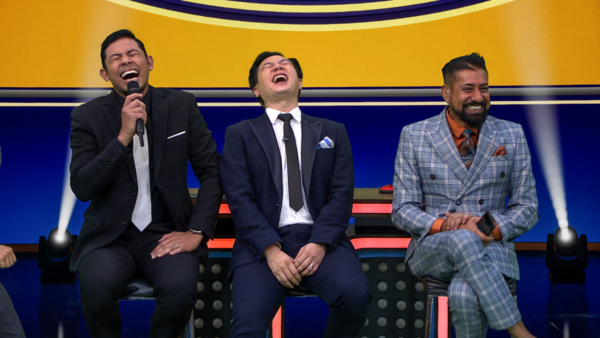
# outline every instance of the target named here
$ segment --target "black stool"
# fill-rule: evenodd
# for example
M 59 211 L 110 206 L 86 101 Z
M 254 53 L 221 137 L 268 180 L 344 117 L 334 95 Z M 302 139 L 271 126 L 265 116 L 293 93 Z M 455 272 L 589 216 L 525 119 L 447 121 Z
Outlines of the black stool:
M 448 308 L 448 299 L 447 294 L 449 283 L 429 276 L 426 276 L 421 279 L 426 288 L 427 296 L 427 314 L 425 328 L 425 338 L 451 338 L 451 320 Z M 504 278 L 516 303 L 517 300 L 517 291 L 518 283 L 516 279 L 505 277 Z
M 148 282 L 142 278 L 133 278 L 127 285 L 120 299 L 121 300 L 155 300 L 154 289 Z M 192 338 L 195 336 L 193 321 L 194 323 L 193 310 L 188 323 L 182 334 L 180 338 Z

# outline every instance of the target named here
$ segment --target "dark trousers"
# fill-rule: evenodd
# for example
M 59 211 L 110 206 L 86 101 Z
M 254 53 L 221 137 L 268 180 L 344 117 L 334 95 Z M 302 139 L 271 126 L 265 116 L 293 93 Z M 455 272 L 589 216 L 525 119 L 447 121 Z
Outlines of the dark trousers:
M 151 323 L 151 337 L 178 337 L 184 329 L 195 302 L 199 275 L 199 259 L 191 253 L 181 253 L 173 256 L 167 255 L 153 260 L 149 254 L 158 245 L 158 241 L 164 234 L 172 231 L 172 226 L 164 224 L 152 224 L 142 232 L 131 224 L 116 241 L 85 256 L 80 264 L 79 273 L 83 314 L 88 328 L 92 337 L 121 337 L 121 319 L 118 301 L 125 287 L 133 277 L 138 276 L 149 282 L 154 288 L 156 295 L 156 307 Z
M 2 284 L 0 282 L 0 338 L 24 338 L 25 336 L 18 316 L 14 309 L 13 304 L 8 294 Z
M 326 302 L 331 309 L 324 337 L 331 338 L 347 338 L 356 337 L 365 322 L 367 314 L 367 307 L 371 297 L 365 273 L 361 270 L 360 261 L 352 250 L 343 246 L 337 246 L 328 251 L 316 273 L 311 276 L 303 277 L 301 283 Z M 286 288 L 279 283 L 271 271 L 265 259 L 259 262 L 254 262 L 236 267 L 233 273 L 233 287 L 232 291 L 233 313 L 233 322 L 230 338 L 236 338 L 241 337 L 264 338 L 268 327 L 285 297 Z M 294 258 L 302 247 L 307 244 L 312 226 L 300 224 L 286 227 L 279 229 L 280 235 L 283 241 L 283 251 Z

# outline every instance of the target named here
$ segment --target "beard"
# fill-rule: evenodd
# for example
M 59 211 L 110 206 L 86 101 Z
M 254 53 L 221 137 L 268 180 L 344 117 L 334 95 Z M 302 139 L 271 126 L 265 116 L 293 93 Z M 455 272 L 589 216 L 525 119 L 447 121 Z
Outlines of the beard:
M 472 128 L 479 129 L 486 120 L 488 115 L 489 107 L 487 106 L 488 102 L 484 100 L 485 101 L 477 102 L 478 103 L 472 101 L 464 103 L 461 107 L 457 107 L 450 105 L 451 111 L 462 121 Z M 474 115 L 466 113 L 467 106 L 474 104 L 477 105 L 481 105 L 483 111 L 479 114 Z

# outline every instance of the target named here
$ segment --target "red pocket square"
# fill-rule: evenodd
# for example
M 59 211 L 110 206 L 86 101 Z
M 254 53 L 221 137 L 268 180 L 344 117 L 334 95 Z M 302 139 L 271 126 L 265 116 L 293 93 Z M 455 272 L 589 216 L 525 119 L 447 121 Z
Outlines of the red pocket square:
M 507 153 L 504 147 L 505 146 L 501 146 L 494 152 L 493 156 L 502 156 L 507 155 Z

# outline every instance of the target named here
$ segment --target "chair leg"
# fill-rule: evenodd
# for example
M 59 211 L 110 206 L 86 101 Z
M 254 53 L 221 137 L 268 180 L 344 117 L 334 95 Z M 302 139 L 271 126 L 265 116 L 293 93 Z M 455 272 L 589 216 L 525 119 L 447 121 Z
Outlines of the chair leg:
M 271 329 L 268 336 L 270 338 L 285 338 L 285 299 L 280 308 L 277 312 L 271 323 Z
M 190 313 L 190 318 L 186 327 L 185 327 L 183 332 L 181 336 L 183 338 L 194 338 L 195 336 L 194 316 L 194 312 L 193 309 L 191 315 Z
M 451 322 L 448 307 L 448 297 L 444 296 L 433 296 L 429 295 L 427 301 L 427 314 L 425 328 L 425 338 L 451 338 Z

